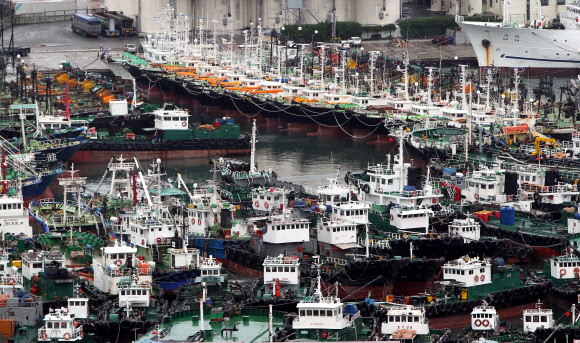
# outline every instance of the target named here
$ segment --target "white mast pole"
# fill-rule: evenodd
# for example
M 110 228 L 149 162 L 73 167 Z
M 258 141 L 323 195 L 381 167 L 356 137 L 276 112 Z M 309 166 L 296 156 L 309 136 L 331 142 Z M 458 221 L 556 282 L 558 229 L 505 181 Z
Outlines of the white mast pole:
M 255 153 L 256 133 L 256 121 L 254 118 L 252 127 L 251 146 L 251 151 L 250 170 L 250 174 L 253 174 L 255 171 Z

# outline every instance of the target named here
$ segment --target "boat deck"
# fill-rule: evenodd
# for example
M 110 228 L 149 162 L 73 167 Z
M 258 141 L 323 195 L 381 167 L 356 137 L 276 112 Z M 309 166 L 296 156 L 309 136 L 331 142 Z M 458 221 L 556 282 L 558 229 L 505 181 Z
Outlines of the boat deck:
M 204 314 L 204 328 L 207 334 L 205 341 L 214 342 L 263 342 L 269 340 L 268 318 L 267 311 L 263 310 L 243 310 L 242 313 L 222 322 L 211 322 L 209 313 Z M 171 325 L 164 325 L 159 331 L 168 333 L 161 339 L 155 330 L 143 336 L 138 342 L 165 341 L 188 341 L 188 337 L 193 335 L 200 331 L 199 320 L 194 323 L 191 315 L 184 315 L 181 317 L 174 315 Z M 283 328 L 283 318 L 281 314 L 277 315 L 275 314 L 273 320 L 274 335 L 277 327 Z M 248 317 L 247 323 L 244 323 L 244 316 Z

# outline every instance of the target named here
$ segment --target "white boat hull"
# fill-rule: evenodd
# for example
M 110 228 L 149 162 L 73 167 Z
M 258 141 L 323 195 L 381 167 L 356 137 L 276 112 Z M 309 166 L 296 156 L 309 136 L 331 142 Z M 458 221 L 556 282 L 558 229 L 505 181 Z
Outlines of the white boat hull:
M 580 67 L 580 30 L 561 30 L 502 27 L 494 23 L 458 22 L 460 26 L 467 35 L 473 46 L 480 67 L 518 68 L 540 70 L 563 69 L 570 69 L 570 73 Z M 488 43 L 488 47 L 483 46 Z

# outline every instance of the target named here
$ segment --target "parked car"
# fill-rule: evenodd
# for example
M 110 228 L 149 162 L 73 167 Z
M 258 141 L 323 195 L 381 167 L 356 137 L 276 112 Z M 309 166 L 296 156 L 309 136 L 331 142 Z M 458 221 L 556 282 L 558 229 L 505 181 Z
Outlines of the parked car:
M 137 46 L 134 44 L 126 44 L 124 48 L 124 52 L 133 53 L 137 53 Z
M 353 47 L 361 47 L 362 45 L 362 39 L 359 37 L 351 37 L 350 40 L 350 45 Z
M 340 44 L 341 48 L 345 49 L 349 49 L 351 46 L 350 41 L 345 40 L 340 42 L 342 43 Z

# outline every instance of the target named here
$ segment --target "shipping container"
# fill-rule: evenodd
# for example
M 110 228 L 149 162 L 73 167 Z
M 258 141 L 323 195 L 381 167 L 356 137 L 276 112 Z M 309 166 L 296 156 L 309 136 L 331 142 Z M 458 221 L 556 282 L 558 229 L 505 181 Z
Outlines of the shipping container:
M 71 19 L 71 28 L 74 32 L 82 35 L 86 37 L 94 37 L 98 36 L 101 31 L 102 23 L 101 25 L 101 20 L 92 16 L 85 14 L 75 14 Z

